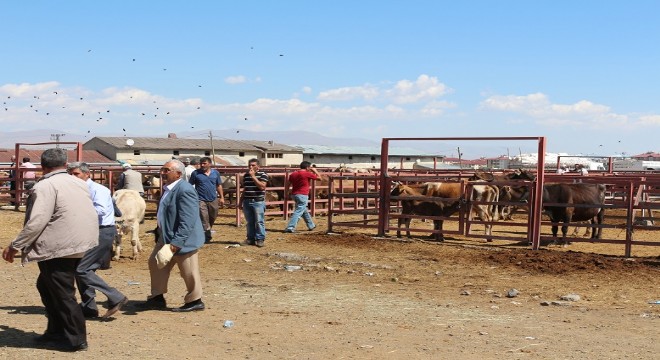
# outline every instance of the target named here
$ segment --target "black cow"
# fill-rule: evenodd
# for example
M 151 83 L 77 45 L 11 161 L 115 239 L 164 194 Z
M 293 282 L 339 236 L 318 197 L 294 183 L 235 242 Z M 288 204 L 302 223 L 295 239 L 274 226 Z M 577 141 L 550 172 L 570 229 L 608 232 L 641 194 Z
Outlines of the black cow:
M 605 198 L 605 186 L 601 184 L 591 184 L 577 183 L 575 184 L 550 184 L 544 185 L 542 198 L 544 211 L 553 223 L 563 223 L 562 228 L 562 238 L 561 243 L 566 244 L 565 239 L 568 229 L 568 223 L 580 221 L 589 221 L 593 224 L 602 224 L 604 216 L 604 207 L 574 207 L 569 205 L 603 205 Z M 595 227 L 590 238 L 600 239 L 602 230 L 600 227 Z M 558 225 L 552 225 L 552 232 L 553 237 L 557 238 Z M 546 203 L 568 204 L 568 206 L 545 206 Z

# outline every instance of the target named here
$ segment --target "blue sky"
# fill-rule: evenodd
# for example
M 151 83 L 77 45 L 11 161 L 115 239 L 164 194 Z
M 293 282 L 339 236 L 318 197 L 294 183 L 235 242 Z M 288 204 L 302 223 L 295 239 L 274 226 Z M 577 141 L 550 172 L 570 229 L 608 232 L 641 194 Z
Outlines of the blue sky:
M 278 1 L 13 1 L 1 0 L 0 43 L 2 47 L 0 59 L 0 124 L 5 132 L 50 128 L 91 137 L 98 135 L 161 136 L 171 132 L 199 132 L 202 139 L 209 130 L 240 129 L 255 131 L 306 130 L 332 137 L 361 138 L 378 141 L 384 137 L 452 137 L 547 136 L 548 151 L 602 155 L 660 151 L 660 1 L 652 1 Z M 536 143 L 496 143 L 486 155 L 536 151 Z M 473 141 L 438 147 L 440 154 L 451 155 L 455 145 L 468 149 L 479 147 Z

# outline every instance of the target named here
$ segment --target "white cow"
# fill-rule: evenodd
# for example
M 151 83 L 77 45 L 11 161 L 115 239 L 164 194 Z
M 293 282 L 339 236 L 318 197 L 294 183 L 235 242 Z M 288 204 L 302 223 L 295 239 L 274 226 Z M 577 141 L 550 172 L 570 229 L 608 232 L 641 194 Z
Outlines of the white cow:
M 139 238 L 139 224 L 143 221 L 146 207 L 145 201 L 136 190 L 132 190 L 122 189 L 115 192 L 113 196 L 117 206 L 122 213 L 121 217 L 116 218 L 117 234 L 114 243 L 114 253 L 113 260 L 119 260 L 121 249 L 121 242 L 122 236 L 130 234 L 131 244 L 133 248 L 133 260 L 137 259 L 138 253 L 142 251 L 142 247 Z

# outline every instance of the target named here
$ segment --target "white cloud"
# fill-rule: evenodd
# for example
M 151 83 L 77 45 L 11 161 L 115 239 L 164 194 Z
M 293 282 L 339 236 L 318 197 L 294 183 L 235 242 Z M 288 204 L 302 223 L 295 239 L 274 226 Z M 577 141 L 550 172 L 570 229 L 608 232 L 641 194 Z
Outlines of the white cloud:
M 614 113 L 608 106 L 594 103 L 586 100 L 582 100 L 572 104 L 553 104 L 545 94 L 539 93 L 534 93 L 527 95 L 512 95 L 504 96 L 500 95 L 492 96 L 483 101 L 480 107 L 485 110 L 492 110 L 516 113 L 528 116 L 532 118 L 539 124 L 556 126 L 559 125 L 586 125 L 596 127 L 626 125 L 629 121 L 628 115 Z
M 660 126 L 660 115 L 647 115 L 643 116 L 640 116 L 638 121 L 637 123 L 641 125 L 645 125 L 656 126 L 654 125 Z
M 241 84 L 247 82 L 247 81 L 246 77 L 242 75 L 237 75 L 239 76 L 232 76 L 226 77 L 224 81 L 229 84 Z
M 398 82 L 393 88 L 386 91 L 385 94 L 388 99 L 400 104 L 415 103 L 423 101 L 427 101 L 436 99 L 447 94 L 450 90 L 446 85 L 438 81 L 437 77 L 431 77 L 427 75 L 420 75 L 416 81 L 402 80 Z
M 397 82 L 392 86 L 379 86 L 368 84 L 352 87 L 345 87 L 323 91 L 318 96 L 318 101 L 344 101 L 357 100 L 372 101 L 391 102 L 397 104 L 413 104 L 428 101 L 432 101 L 448 94 L 452 90 L 436 78 L 423 74 L 413 81 L 409 80 L 401 80 Z
M 369 85 L 357 87 L 345 87 L 321 92 L 318 96 L 318 100 L 323 101 L 345 101 L 361 99 L 364 100 L 371 100 L 377 98 L 379 95 L 379 90 L 375 86 Z
M 306 94 L 311 94 L 312 92 L 312 88 L 308 86 L 305 86 L 302 88 L 302 92 Z

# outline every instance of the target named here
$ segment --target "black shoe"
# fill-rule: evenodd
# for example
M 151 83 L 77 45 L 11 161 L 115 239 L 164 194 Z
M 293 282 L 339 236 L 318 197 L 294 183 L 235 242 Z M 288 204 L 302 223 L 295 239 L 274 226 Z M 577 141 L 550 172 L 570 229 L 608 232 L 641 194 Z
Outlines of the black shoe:
M 43 334 L 35 337 L 33 340 L 37 343 L 43 344 L 48 343 L 55 342 L 59 343 L 60 342 L 65 341 L 65 337 L 63 333 L 49 333 L 47 332 Z
M 144 310 L 162 310 L 167 308 L 166 303 L 164 296 L 161 294 L 148 299 L 145 302 L 134 305 L 139 309 Z
M 120 311 L 122 307 L 128 303 L 128 299 L 129 298 L 125 297 L 117 303 L 113 305 L 110 305 L 108 310 L 106 312 L 102 317 L 102 319 L 107 319 L 111 316 Z
M 255 245 L 255 240 L 248 240 L 250 239 L 246 240 L 242 243 L 240 244 L 243 245 L 251 245 L 249 246 Z
M 94 319 L 99 317 L 99 314 L 97 310 L 93 310 L 85 309 L 83 308 L 82 310 L 83 314 L 86 319 Z
M 212 242 L 212 235 L 211 230 L 206 230 L 205 233 L 205 243 L 209 243 Z
M 259 247 L 264 247 L 264 240 L 257 240 L 255 243 L 256 246 Z
M 83 342 L 83 343 L 76 345 L 63 347 L 60 349 L 61 351 L 70 352 L 86 351 L 88 348 L 88 344 L 87 342 Z
M 205 304 L 199 299 L 194 301 L 187 303 L 182 306 L 178 308 L 173 308 L 172 311 L 177 312 L 183 312 L 200 311 L 205 309 Z
M 296 231 L 292 228 L 287 228 L 283 231 L 286 233 L 293 233 Z

